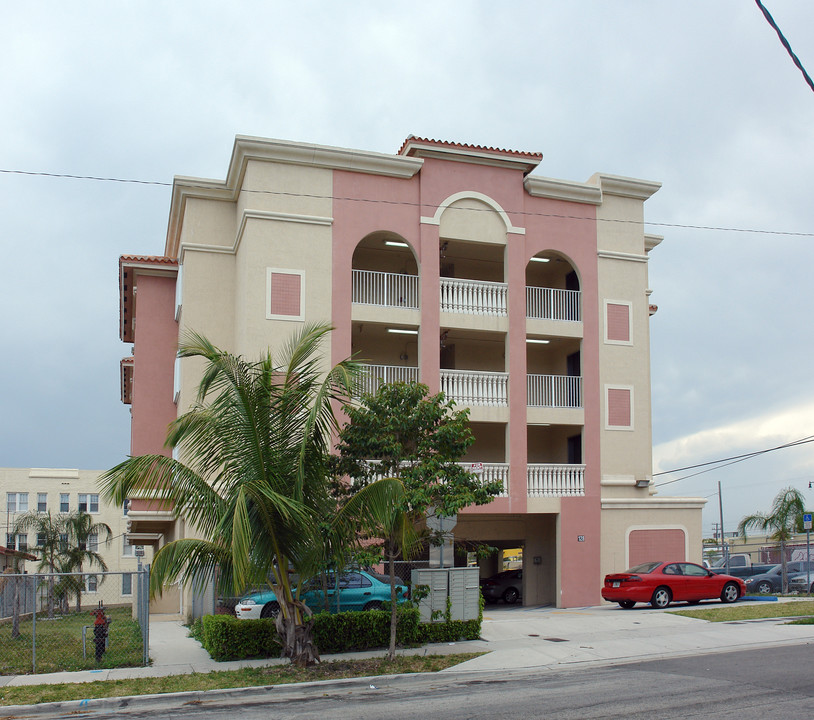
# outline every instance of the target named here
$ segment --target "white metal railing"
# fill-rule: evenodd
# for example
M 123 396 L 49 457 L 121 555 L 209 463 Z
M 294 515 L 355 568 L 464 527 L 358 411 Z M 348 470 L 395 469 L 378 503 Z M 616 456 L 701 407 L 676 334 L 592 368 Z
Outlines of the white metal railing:
M 577 322 L 581 321 L 581 291 L 565 290 L 550 288 L 526 286 L 526 318 L 558 320 Z
M 496 497 L 509 497 L 509 463 L 475 463 L 458 463 L 467 470 L 476 474 L 482 479 L 483 484 L 485 484 L 497 481 L 501 482 L 503 489 Z
M 506 316 L 507 312 L 507 284 L 502 283 L 461 279 L 441 278 L 440 287 L 440 293 L 441 311 L 446 312 L 461 313 L 481 315 Z
M 527 379 L 527 406 L 532 407 L 561 408 L 582 408 L 582 378 L 578 376 L 571 376 L 528 374 Z
M 419 378 L 419 371 L 417 367 L 383 365 L 371 364 L 366 364 L 362 373 L 357 387 L 357 396 L 367 393 L 375 393 L 382 384 L 397 382 L 417 382 Z
M 579 464 L 528 464 L 527 469 L 527 491 L 528 497 L 545 497 L 584 496 L 584 477 L 585 465 Z
M 496 497 L 508 497 L 509 483 L 509 464 L 505 463 L 464 463 L 462 462 L 457 464 L 478 476 L 484 485 L 498 480 L 502 483 L 503 489 Z M 366 460 L 364 464 L 374 467 L 382 462 L 378 460 Z M 382 473 L 376 473 L 372 480 L 379 480 L 386 476 Z M 411 464 L 405 461 L 400 464 L 401 467 L 405 467 Z
M 508 406 L 508 373 L 455 370 L 441 370 L 440 377 L 440 388 L 446 397 L 464 406 Z
M 412 309 L 419 309 L 419 276 L 402 274 L 353 269 L 352 274 L 352 303 Z

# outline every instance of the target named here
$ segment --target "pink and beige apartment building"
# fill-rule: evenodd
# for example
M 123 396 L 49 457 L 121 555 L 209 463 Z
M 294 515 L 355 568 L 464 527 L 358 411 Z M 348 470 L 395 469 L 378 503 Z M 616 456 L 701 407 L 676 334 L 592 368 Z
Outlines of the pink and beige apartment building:
M 277 140 L 237 136 L 225 181 L 175 177 L 163 257 L 127 255 L 120 257 L 121 339 L 134 347 L 121 366 L 122 399 L 132 410 L 131 454 L 170 453 L 164 446 L 167 424 L 193 402 L 200 374 L 195 360 L 176 360 L 178 333 L 195 329 L 222 348 L 251 358 L 287 339 L 298 323 L 329 322 L 334 328 L 326 352 L 326 366 L 352 355 L 368 363 L 367 390 L 387 381 L 418 380 L 468 408 L 475 441 L 464 461 L 486 477 L 502 479 L 504 491 L 488 505 L 465 510 L 458 515 L 453 538 L 523 550 L 523 603 L 570 607 L 597 604 L 603 575 L 648 559 L 700 560 L 702 498 L 659 498 L 652 485 L 649 325 L 651 314 L 647 259 L 662 238 L 644 233 L 643 206 L 659 183 L 599 173 L 582 183 L 537 175 L 543 155 L 409 137 L 394 155 Z M 193 531 L 156 500 L 133 498 L 130 505 L 131 543 L 159 545 Z

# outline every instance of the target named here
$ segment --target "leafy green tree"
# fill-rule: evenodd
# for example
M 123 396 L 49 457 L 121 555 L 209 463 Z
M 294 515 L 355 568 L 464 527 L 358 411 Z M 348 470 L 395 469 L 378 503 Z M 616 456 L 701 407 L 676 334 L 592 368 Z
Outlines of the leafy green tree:
M 281 607 L 275 621 L 285 657 L 301 667 L 320 660 L 311 636 L 310 611 L 300 599 L 290 577 L 295 571 L 302 582 L 315 574 L 326 557 L 320 523 L 332 509 L 328 483 L 328 456 L 331 434 L 338 429 L 332 405 L 349 399 L 358 373 L 358 364 L 345 360 L 324 373 L 319 347 L 331 328 L 325 325 L 307 325 L 294 335 L 281 351 L 279 362 L 270 351 L 253 363 L 219 349 L 199 334 L 191 334 L 180 344 L 179 357 L 203 359 L 203 372 L 195 404 L 169 426 L 167 445 L 179 449 L 183 462 L 159 455 L 133 457 L 104 474 L 100 480 L 105 496 L 120 504 L 134 494 L 166 499 L 200 536 L 170 542 L 157 552 L 152 565 L 151 594 L 159 593 L 165 584 L 179 579 L 188 584 L 217 576 L 220 591 L 236 594 L 268 582 Z
M 787 562 L 785 546 L 795 533 L 803 532 L 803 516 L 805 512 L 805 502 L 802 494 L 799 490 L 790 487 L 781 491 L 773 500 L 771 512 L 767 513 L 757 512 L 742 518 L 738 526 L 738 531 L 742 538 L 746 540 L 748 528 L 756 529 L 766 534 L 768 538 L 779 543 L 782 568 L 782 587 L 783 593 L 788 592 Z
M 340 494 L 351 494 L 374 480 L 385 477 L 398 477 L 403 484 L 405 510 L 423 515 L 430 511 L 441 517 L 451 517 L 464 507 L 489 503 L 503 489 L 500 482 L 484 482 L 476 475 L 468 471 L 460 462 L 474 441 L 469 425 L 468 410 L 456 410 L 454 402 L 446 400 L 442 392 L 428 397 L 428 386 L 415 382 L 382 384 L 376 393 L 363 395 L 360 405 L 345 405 L 348 421 L 341 430 L 337 447 L 339 454 L 334 466 L 335 476 L 341 480 L 336 486 Z M 350 486 L 341 482 L 342 476 L 352 478 Z
M 349 506 L 344 512 L 358 515 L 362 527 L 382 539 L 390 574 L 391 598 L 395 597 L 394 559 L 401 555 L 406 559 L 416 550 L 416 539 L 408 532 L 428 516 L 451 517 L 467 506 L 486 504 L 503 489 L 501 482 L 484 482 L 460 462 L 474 441 L 468 422 L 468 410 L 459 410 L 440 393 L 429 397 L 427 385 L 402 382 L 382 385 L 375 394 L 364 394 L 359 405 L 345 405 L 348 421 L 341 429 L 337 446 L 338 456 L 333 460 L 335 491 L 338 496 L 346 498 Z M 391 656 L 394 652 L 395 626 L 395 606 L 391 624 Z M 379 486 L 378 479 L 398 479 L 398 486 L 392 483 Z M 430 537 L 430 542 L 438 542 L 440 538 Z

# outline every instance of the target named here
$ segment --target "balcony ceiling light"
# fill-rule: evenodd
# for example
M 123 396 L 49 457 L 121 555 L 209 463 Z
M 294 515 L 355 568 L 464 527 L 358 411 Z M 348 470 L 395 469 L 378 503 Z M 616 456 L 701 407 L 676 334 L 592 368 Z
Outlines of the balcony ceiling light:
M 387 332 L 389 333 L 398 334 L 415 335 L 419 334 L 417 329 L 395 328 L 387 328 Z
M 528 338 L 527 337 L 526 342 L 532 344 L 549 344 L 550 340 L 546 339 L 532 338 Z
M 385 245 L 393 247 L 409 247 L 408 243 L 400 241 L 389 240 L 385 240 Z
M 531 256 L 530 261 L 537 262 L 547 263 L 550 262 L 550 258 L 540 257 L 532 257 Z

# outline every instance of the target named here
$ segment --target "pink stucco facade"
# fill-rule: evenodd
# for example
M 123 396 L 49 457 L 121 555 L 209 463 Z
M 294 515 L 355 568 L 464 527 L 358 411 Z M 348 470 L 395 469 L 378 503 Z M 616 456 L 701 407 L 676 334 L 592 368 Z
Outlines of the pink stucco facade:
M 580 280 L 583 313 L 582 366 L 585 420 L 582 448 L 586 459 L 584 497 L 564 499 L 559 516 L 559 542 L 558 563 L 561 568 L 562 602 L 566 606 L 589 604 L 598 599 L 600 505 L 599 392 L 598 352 L 597 237 L 594 206 L 529 196 L 524 187 L 524 170 L 426 158 L 420 172 L 408 180 L 387 179 L 344 171 L 333 172 L 333 289 L 332 322 L 335 327 L 331 361 L 336 362 L 351 354 L 351 275 L 354 251 L 361 240 L 375 233 L 391 233 L 409 244 L 419 269 L 421 292 L 420 332 L 421 340 L 419 376 L 433 393 L 439 390 L 439 344 L 429 341 L 441 332 L 439 302 L 440 276 L 439 258 L 440 226 L 421 221 L 432 214 L 451 197 L 470 191 L 477 196 L 485 195 L 505 210 L 512 225 L 526 232 L 506 233 L 505 280 L 509 288 L 507 313 L 508 433 L 507 459 L 512 480 L 507 497 L 499 497 L 486 506 L 468 508 L 463 514 L 525 514 L 528 506 L 525 478 L 527 473 L 526 312 L 526 270 L 531 256 L 550 251 L 568 258 Z M 581 543 L 576 537 L 586 534 L 586 528 L 593 528 Z

